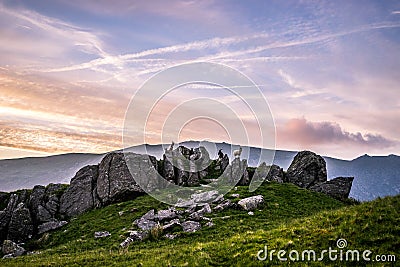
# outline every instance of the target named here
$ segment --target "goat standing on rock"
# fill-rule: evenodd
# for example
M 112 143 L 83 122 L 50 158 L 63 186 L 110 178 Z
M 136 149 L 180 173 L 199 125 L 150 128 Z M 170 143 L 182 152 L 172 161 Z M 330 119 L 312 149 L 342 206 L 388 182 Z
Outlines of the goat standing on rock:
M 236 158 L 240 158 L 240 156 L 242 152 L 242 148 L 241 147 L 237 150 L 234 150 L 233 152 L 233 156 Z

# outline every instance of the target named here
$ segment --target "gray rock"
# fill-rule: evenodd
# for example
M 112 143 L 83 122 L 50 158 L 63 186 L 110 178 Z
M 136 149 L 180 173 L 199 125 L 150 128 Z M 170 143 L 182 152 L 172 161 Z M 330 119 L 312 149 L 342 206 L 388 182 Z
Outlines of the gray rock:
M 174 219 L 162 226 L 163 230 L 167 230 L 173 228 L 175 226 L 180 226 L 180 222 L 179 219 Z
M 7 238 L 8 231 L 8 227 L 12 216 L 13 211 L 15 210 L 19 202 L 19 198 L 17 194 L 11 194 L 6 208 L 2 211 L 0 211 L 0 240 L 3 240 Z
M 102 238 L 107 237 L 112 235 L 107 231 L 98 231 L 94 233 L 94 238 Z
M 328 195 L 336 199 L 341 200 L 347 199 L 351 190 L 352 184 L 354 177 L 338 177 L 323 183 L 312 186 L 312 187 L 309 188 L 314 191 L 323 193 Z
M 178 216 L 175 209 L 173 208 L 168 208 L 170 209 L 163 210 L 159 210 L 157 213 L 157 217 L 159 221 L 168 220 L 176 218 Z
M 219 179 L 222 179 L 227 183 L 233 186 L 237 184 L 242 185 L 248 185 L 250 181 L 248 172 L 247 171 L 247 161 L 246 159 L 240 160 L 240 158 L 235 158 L 231 163 L 231 165 L 227 166 L 224 172 Z
M 38 233 L 39 235 L 46 232 L 60 228 L 69 223 L 66 221 L 56 221 L 56 220 L 54 221 L 46 222 L 38 226 Z
M 253 214 L 254 216 L 254 212 L 250 211 L 249 210 L 248 215 L 252 216 Z
M 264 203 L 264 199 L 262 195 L 256 195 L 258 196 L 254 196 L 242 199 L 238 203 L 243 209 L 249 211 L 254 210 Z
M 152 209 L 150 210 L 145 214 L 141 217 L 142 219 L 149 220 L 154 220 L 155 218 L 155 211 L 156 210 Z
M 284 173 L 283 168 L 280 167 L 276 165 L 271 165 L 268 174 L 266 178 L 267 181 L 274 181 L 279 183 L 283 183 L 284 181 Z
M 231 197 L 235 198 L 239 198 L 240 196 L 240 194 L 234 193 L 236 194 L 231 194 Z
M 8 255 L 5 255 L 1 258 L 3 259 L 7 259 L 14 258 L 13 254 L 6 254 Z
M 195 232 L 201 229 L 201 224 L 199 222 L 193 221 L 184 221 L 186 222 L 182 222 L 181 225 L 183 229 L 184 232 Z
M 216 211 L 221 211 L 226 209 L 232 206 L 232 202 L 228 199 L 219 204 L 213 209 Z
M 143 219 L 141 218 L 137 220 L 136 219 L 134 223 L 138 226 L 141 230 L 148 231 L 152 229 L 158 225 L 157 223 L 151 220 Z
M 72 179 L 70 185 L 66 191 L 62 194 L 61 198 L 60 209 L 60 213 L 68 217 L 72 217 L 83 213 L 95 207 L 95 203 L 99 202 L 95 198 L 94 192 L 94 187 L 98 174 L 98 165 L 89 165 L 91 166 L 86 166 L 80 169 Z
M 169 234 L 169 233 L 163 236 L 165 237 L 165 238 L 173 240 L 174 239 L 179 235 L 173 234 Z
M 221 160 L 220 164 L 222 172 L 224 172 L 227 167 L 229 164 L 229 158 L 227 154 L 224 154 L 223 158 Z
M 130 231 L 130 237 L 132 240 L 136 240 L 141 241 L 147 238 L 149 234 L 148 233 L 147 231 Z
M 207 203 L 199 210 L 189 215 L 189 218 L 195 220 L 200 220 L 202 219 L 204 214 L 213 212 L 212 211 L 210 205 Z
M 33 233 L 33 222 L 30 213 L 29 209 L 23 203 L 19 203 L 16 209 L 13 211 L 9 225 L 8 233 L 7 235 L 7 239 L 20 243 L 25 241 L 32 237 Z
M 214 201 L 221 196 L 217 190 L 210 190 L 212 191 L 208 191 L 200 193 L 193 194 L 191 195 L 191 199 L 196 203 L 210 203 Z
M 122 248 L 126 248 L 127 247 L 133 242 L 135 241 L 130 237 L 127 237 L 121 244 L 120 242 L 120 245 Z
M 214 225 L 215 224 L 211 221 L 208 222 L 204 225 L 208 227 L 213 227 Z
M 105 205 L 122 201 L 133 199 L 144 193 L 143 189 L 137 184 L 139 183 L 148 190 L 152 190 L 156 188 L 157 166 L 156 159 L 151 156 L 132 153 L 117 153 L 113 152 L 106 155 L 99 165 L 99 175 L 97 181 L 97 194 L 102 204 Z
M 322 157 L 312 152 L 308 151 L 302 151 L 297 154 L 289 167 L 287 171 L 286 177 L 288 182 L 292 183 L 304 188 L 309 188 L 315 185 L 326 182 L 327 180 L 326 162 Z
M 27 252 L 26 251 L 25 249 L 14 242 L 10 240 L 4 240 L 2 247 L 2 250 L 3 254 L 10 255 L 13 257 L 15 257 L 23 255 Z

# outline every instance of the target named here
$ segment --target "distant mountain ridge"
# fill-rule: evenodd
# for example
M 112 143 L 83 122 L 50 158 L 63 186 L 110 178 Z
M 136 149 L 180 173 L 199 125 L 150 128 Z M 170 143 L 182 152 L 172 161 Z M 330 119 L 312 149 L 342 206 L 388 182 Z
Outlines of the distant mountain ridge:
M 72 153 L 53 156 L 4 160 L 0 160 L 0 191 L 11 191 L 24 188 L 32 188 L 36 184 L 46 185 L 50 183 L 69 183 L 70 180 L 80 168 L 87 165 L 98 164 L 106 154 L 94 154 Z M 364 201 L 386 196 L 400 194 L 400 157 L 395 155 L 383 156 L 371 156 L 365 155 L 352 160 L 344 160 L 327 157 L 323 157 L 326 160 L 329 179 L 334 177 L 343 176 L 354 176 L 353 186 L 349 197 Z M 141 145 L 126 149 L 133 152 L 152 155 L 157 158 L 161 158 L 164 151 L 163 145 Z M 249 166 L 255 167 L 265 159 L 259 159 L 262 152 L 267 155 L 273 152 L 270 150 L 252 147 L 244 147 L 244 154 L 248 153 L 248 160 Z M 277 150 L 275 153 L 274 164 L 278 165 L 286 170 L 297 153 L 296 151 L 287 151 Z M 239 146 L 225 143 L 216 143 L 214 148 L 214 143 L 204 142 L 200 143 L 206 146 L 207 150 L 211 151 L 210 156 L 216 158 L 218 149 L 223 149 L 228 155 Z M 188 147 L 197 147 L 200 142 L 194 141 L 182 142 L 182 144 Z

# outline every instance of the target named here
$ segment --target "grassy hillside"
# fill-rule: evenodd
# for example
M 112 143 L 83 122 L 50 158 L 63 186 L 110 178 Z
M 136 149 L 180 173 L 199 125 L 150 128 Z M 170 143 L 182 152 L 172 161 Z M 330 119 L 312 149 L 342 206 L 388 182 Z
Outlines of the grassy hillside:
M 246 187 L 239 187 L 234 193 L 239 193 L 241 198 L 256 194 L 262 194 L 265 198 L 266 204 L 252 216 L 243 211 L 232 209 L 212 214 L 215 225 L 190 234 L 186 233 L 173 240 L 161 238 L 157 240 L 152 239 L 134 243 L 126 249 L 120 249 L 119 244 L 126 238 L 128 228 L 132 226 L 133 220 L 139 217 L 152 208 L 160 209 L 167 207 L 148 196 L 143 196 L 131 201 L 113 205 L 98 210 L 94 210 L 80 216 L 58 231 L 46 234 L 40 240 L 29 243 L 29 248 L 40 251 L 40 254 L 25 256 L 13 259 L 0 260 L 0 266 L 86 266 L 134 266 L 138 265 L 151 266 L 194 266 L 215 265 L 236 266 L 288 264 L 293 262 L 279 262 L 275 254 L 273 262 L 268 260 L 263 262 L 257 260 L 256 253 L 267 245 L 270 250 L 295 250 L 313 249 L 318 252 L 329 247 L 336 248 L 336 239 L 345 238 L 348 243 L 347 249 L 371 250 L 375 254 L 395 254 L 399 257 L 400 237 L 400 196 L 386 198 L 361 204 L 345 204 L 321 194 L 302 189 L 290 184 L 265 183 L 254 193 L 248 193 Z M 309 265 L 355 266 L 355 262 L 330 262 L 326 256 L 325 262 L 309 263 Z M 94 231 L 109 231 L 112 236 L 102 239 L 94 239 Z M 358 266 L 365 266 L 365 262 L 360 262 Z M 124 210 L 122 216 L 117 213 Z

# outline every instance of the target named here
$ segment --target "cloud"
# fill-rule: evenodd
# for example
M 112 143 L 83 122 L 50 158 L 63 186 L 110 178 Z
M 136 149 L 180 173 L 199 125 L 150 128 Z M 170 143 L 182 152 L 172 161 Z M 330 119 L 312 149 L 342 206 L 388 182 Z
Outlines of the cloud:
M 278 125 L 278 137 L 281 142 L 289 142 L 295 144 L 297 143 L 303 145 L 310 146 L 326 144 L 348 145 L 355 146 L 360 146 L 368 148 L 388 148 L 396 145 L 396 141 L 388 139 L 378 134 L 367 133 L 363 134 L 359 132 L 353 133 L 344 130 L 339 124 L 332 122 L 316 122 L 308 121 L 304 118 L 289 119 L 285 124 L 280 127 Z
M 400 11 L 392 11 L 391 14 L 400 14 Z

